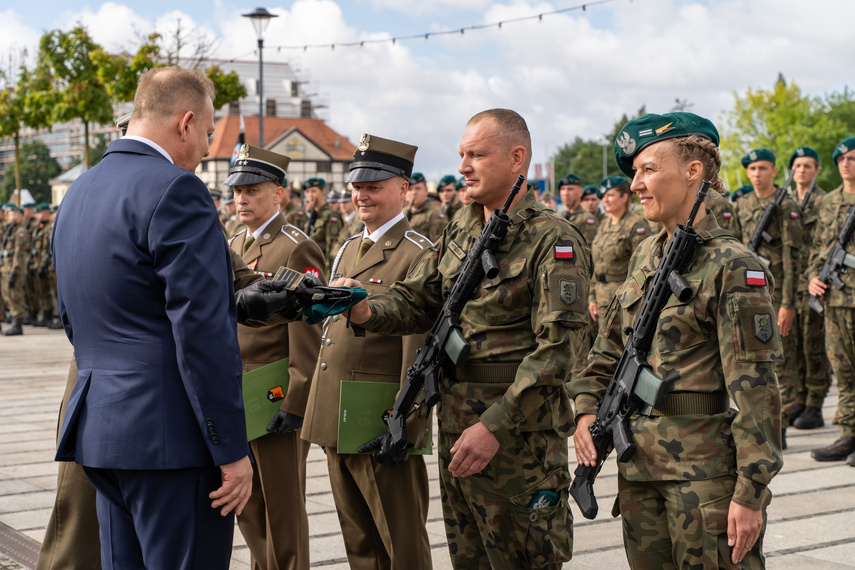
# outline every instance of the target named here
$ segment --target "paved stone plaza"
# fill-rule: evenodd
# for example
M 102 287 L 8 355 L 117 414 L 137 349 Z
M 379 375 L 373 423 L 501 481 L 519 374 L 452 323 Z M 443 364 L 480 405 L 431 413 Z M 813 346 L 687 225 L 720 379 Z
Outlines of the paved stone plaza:
M 22 337 L 0 337 L 0 570 L 32 568 L 52 507 L 56 486 L 56 465 L 53 461 L 58 406 L 63 392 L 72 350 L 63 332 L 27 327 Z M 830 423 L 837 397 L 834 388 L 823 409 L 827 427 L 812 431 L 787 430 L 790 448 L 785 454 L 785 469 L 771 484 L 775 497 L 770 508 L 765 550 L 768 568 L 829 569 L 855 567 L 855 469 L 842 463 L 820 464 L 810 459 L 809 450 L 834 441 L 837 431 Z M 618 521 L 608 516 L 616 488 L 616 468 L 613 460 L 608 463 L 596 484 L 601 513 L 595 522 L 583 519 L 573 504 L 576 519 L 574 560 L 566 567 L 582 569 L 626 568 Z M 308 458 L 308 508 L 310 521 L 312 566 L 343 570 L 348 567 L 330 489 L 322 450 L 314 446 Z M 434 568 L 450 569 L 441 516 L 435 455 L 428 458 L 432 488 L 428 528 L 433 549 Z M 237 529 L 231 568 L 237 570 L 249 569 L 249 554 Z

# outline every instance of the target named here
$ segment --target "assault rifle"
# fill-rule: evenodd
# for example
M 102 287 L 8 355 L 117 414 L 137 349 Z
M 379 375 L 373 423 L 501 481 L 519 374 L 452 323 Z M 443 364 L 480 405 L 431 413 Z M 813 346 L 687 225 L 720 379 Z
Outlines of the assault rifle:
M 792 182 L 795 171 L 793 169 L 790 173 L 785 183 L 780 188 L 773 202 L 767 205 L 747 246 L 763 261 L 766 266 L 769 266 L 770 260 L 759 256 L 758 250 L 761 240 L 767 243 L 771 243 L 772 238 L 767 229 L 775 217 L 780 206 L 787 193 L 789 187 Z
M 507 213 L 525 180 L 525 176 L 519 175 L 502 209 L 495 209 L 481 233 L 470 249 L 461 271 L 453 285 L 441 310 L 422 347 L 418 349 L 415 361 L 409 368 L 404 382 L 391 412 L 384 418 L 390 430 L 392 444 L 400 451 L 408 447 L 406 427 L 406 418 L 424 405 L 429 408 L 436 404 L 440 397 L 438 390 L 438 375 L 442 369 L 465 366 L 471 348 L 461 333 L 459 315 L 485 276 L 491 279 L 498 275 L 499 269 L 494 255 L 505 239 L 511 220 Z M 417 401 L 422 392 L 424 396 L 423 404 Z
M 593 484 L 613 446 L 620 462 L 629 462 L 636 449 L 629 428 L 630 417 L 636 413 L 647 415 L 654 409 L 663 409 L 670 385 L 656 376 L 647 361 L 661 312 L 672 293 L 682 302 L 691 298 L 692 288 L 682 276 L 702 241 L 693 227 L 693 221 L 705 199 L 711 182 L 705 179 L 698 192 L 690 215 L 686 224 L 676 226 L 653 276 L 652 283 L 645 296 L 633 328 L 628 330 L 629 338 L 594 421 L 589 426 L 596 452 L 596 466 L 577 465 L 570 492 L 585 517 L 593 520 L 599 512 Z
M 818 172 L 814 177 L 812 181 L 811 185 L 809 189 L 801 203 L 800 206 L 801 211 L 805 211 L 806 208 L 809 202 L 810 197 L 812 193 L 816 186 L 816 181 L 818 176 Z
M 844 285 L 838 275 L 844 271 L 846 267 L 855 269 L 855 256 L 845 252 L 846 247 L 850 241 L 855 230 L 855 204 L 850 209 L 846 219 L 818 275 L 818 279 L 827 285 L 830 281 L 838 289 L 842 289 Z M 823 314 L 823 307 L 818 296 L 811 295 L 808 304 L 817 314 Z

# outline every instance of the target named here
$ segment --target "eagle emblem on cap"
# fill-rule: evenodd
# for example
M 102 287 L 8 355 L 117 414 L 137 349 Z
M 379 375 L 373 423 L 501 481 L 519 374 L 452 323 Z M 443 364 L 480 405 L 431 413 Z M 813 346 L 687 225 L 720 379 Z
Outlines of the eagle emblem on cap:
M 370 139 L 370 135 L 368 134 L 363 134 L 360 140 L 358 147 L 357 147 L 359 151 L 366 151 L 369 147 Z
M 249 158 L 249 148 L 247 144 L 243 144 L 240 149 L 238 156 L 238 159 L 241 160 Z
M 806 154 L 805 153 L 804 149 L 800 147 L 796 150 L 796 154 L 801 157 L 802 157 Z
M 625 154 L 630 155 L 634 153 L 637 144 L 635 140 L 631 137 L 627 131 L 623 131 L 617 140 L 618 146 L 623 150 Z
M 749 158 L 752 162 L 753 161 L 757 160 L 757 156 L 756 152 L 752 150 L 752 151 L 749 152 Z
M 849 150 L 845 145 L 841 143 L 838 147 L 838 151 L 842 153 L 845 153 L 849 151 Z

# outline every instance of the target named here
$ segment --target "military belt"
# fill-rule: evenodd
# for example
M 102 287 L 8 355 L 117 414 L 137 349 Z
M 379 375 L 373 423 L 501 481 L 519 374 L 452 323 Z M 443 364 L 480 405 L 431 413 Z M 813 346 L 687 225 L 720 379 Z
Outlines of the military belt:
M 519 362 L 513 362 L 511 363 L 488 363 L 468 364 L 462 367 L 456 369 L 456 380 L 463 382 L 486 383 L 512 383 L 515 379 L 517 370 L 520 364 Z
M 626 280 L 626 276 L 614 275 L 601 274 L 597 274 L 596 277 L 597 281 L 601 283 L 605 283 L 622 282 Z
M 712 415 L 727 412 L 730 408 L 730 396 L 725 392 L 702 393 L 698 392 L 675 392 L 668 394 L 663 410 L 652 410 L 650 417 L 665 416 L 690 415 Z

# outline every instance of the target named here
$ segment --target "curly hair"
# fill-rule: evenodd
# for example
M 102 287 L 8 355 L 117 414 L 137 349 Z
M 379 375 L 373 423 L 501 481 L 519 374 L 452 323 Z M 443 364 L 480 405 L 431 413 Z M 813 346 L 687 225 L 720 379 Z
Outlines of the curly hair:
M 708 138 L 693 134 L 685 137 L 671 139 L 676 148 L 679 157 L 685 164 L 696 159 L 703 164 L 703 176 L 712 182 L 711 188 L 722 194 L 726 194 L 723 180 L 719 175 L 722 162 L 718 146 Z

